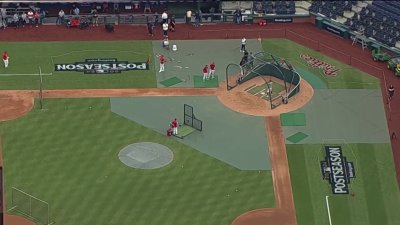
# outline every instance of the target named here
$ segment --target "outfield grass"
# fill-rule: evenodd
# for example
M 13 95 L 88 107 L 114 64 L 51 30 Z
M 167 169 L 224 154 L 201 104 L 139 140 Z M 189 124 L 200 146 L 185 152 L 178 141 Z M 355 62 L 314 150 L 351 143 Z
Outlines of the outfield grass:
M 0 89 L 39 89 L 39 75 L 10 75 L 13 74 L 38 74 L 40 66 L 43 74 L 54 74 L 43 76 L 45 89 L 110 88 L 151 87 L 156 87 L 156 81 L 154 67 L 153 63 L 150 64 L 150 70 L 140 71 L 128 71 L 117 74 L 102 74 L 90 75 L 79 72 L 58 72 L 54 71 L 54 63 L 70 63 L 81 62 L 86 59 L 103 58 L 117 58 L 118 60 L 132 62 L 146 62 L 149 56 L 152 56 L 152 45 L 150 41 L 96 41 L 82 42 L 0 42 L 0 49 L 6 49 L 10 57 L 10 63 L 7 69 L 0 65 Z
M 118 225 L 124 224 L 147 225 L 174 225 L 178 224 L 205 225 L 228 225 L 241 213 L 254 209 L 275 206 L 271 171 L 241 171 L 182 144 L 173 138 L 164 136 L 110 112 L 109 99 L 53 99 L 45 101 L 47 110 L 35 110 L 22 118 L 0 124 L 2 135 L 7 208 L 11 206 L 11 187 L 16 187 L 50 203 L 51 218 L 59 225 Z M 156 142 L 167 146 L 174 152 L 174 160 L 170 165 L 156 170 L 139 170 L 127 167 L 118 158 L 118 152 L 125 146 L 132 143 L 145 141 Z
M 313 50 L 286 39 L 262 39 L 262 44 L 264 51 L 286 59 L 296 68 L 298 67 L 309 71 L 314 74 L 320 79 L 325 82 L 328 88 L 343 89 L 375 89 L 379 88 L 379 81 L 378 79 L 359 70 L 322 54 Z M 330 64 L 340 69 L 335 76 L 328 76 L 324 75 L 322 70 L 318 68 L 311 68 L 306 61 L 300 58 L 300 54 L 307 54 L 313 57 Z
M 333 225 L 339 224 L 348 225 L 390 225 L 399 224 L 400 218 L 398 211 L 400 207 L 400 195 L 396 180 L 394 166 L 390 144 L 342 144 L 343 154 L 350 161 L 354 162 L 355 168 L 356 178 L 351 180 L 350 191 L 355 193 L 354 198 L 350 195 L 333 195 L 328 182 L 322 179 L 319 162 L 326 156 L 322 145 L 287 145 L 287 150 L 296 209 L 298 222 L 299 225 L 329 225 L 325 196 L 330 195 L 329 201 Z

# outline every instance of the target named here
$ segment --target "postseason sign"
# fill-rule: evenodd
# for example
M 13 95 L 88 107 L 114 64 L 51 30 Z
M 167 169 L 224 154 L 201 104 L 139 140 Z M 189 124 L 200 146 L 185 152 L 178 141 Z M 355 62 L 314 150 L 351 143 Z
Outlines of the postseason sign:
M 350 178 L 355 178 L 355 172 L 353 162 L 347 162 L 347 158 L 343 156 L 341 146 L 325 146 L 325 150 L 326 154 L 325 161 L 321 161 L 321 168 L 323 179 L 328 180 L 331 186 L 333 194 L 349 194 L 349 189 L 348 185 L 350 184 Z
M 136 62 L 132 63 L 127 61 L 119 61 L 114 58 L 109 58 L 107 59 L 87 59 L 83 62 L 78 62 L 67 64 L 55 64 L 55 71 L 71 71 L 82 72 L 85 74 L 106 74 L 121 73 L 122 71 L 137 70 L 148 70 L 149 68 L 148 64 L 144 62 Z

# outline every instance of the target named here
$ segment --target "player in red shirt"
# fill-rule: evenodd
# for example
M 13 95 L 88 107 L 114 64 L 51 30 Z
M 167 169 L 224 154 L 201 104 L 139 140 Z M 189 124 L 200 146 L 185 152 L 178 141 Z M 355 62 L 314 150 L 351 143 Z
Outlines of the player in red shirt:
M 210 71 L 208 77 L 209 79 L 210 77 L 210 75 L 213 80 L 214 78 L 215 68 L 215 64 L 213 61 L 210 65 Z
M 177 119 L 176 118 L 172 121 L 171 122 L 171 126 L 173 130 L 173 135 L 177 135 L 178 133 L 178 127 L 179 125 Z
M 7 68 L 9 63 L 9 57 L 7 51 L 4 51 L 2 55 L 2 57 L 4 64 L 5 68 Z
M 204 82 L 207 78 L 207 81 L 209 79 L 208 76 L 208 65 L 204 65 L 206 66 L 203 68 L 203 80 Z
M 164 72 L 164 68 L 166 61 L 165 57 L 162 55 L 160 55 L 159 58 L 160 64 L 160 68 L 159 72 L 162 73 L 160 72 Z

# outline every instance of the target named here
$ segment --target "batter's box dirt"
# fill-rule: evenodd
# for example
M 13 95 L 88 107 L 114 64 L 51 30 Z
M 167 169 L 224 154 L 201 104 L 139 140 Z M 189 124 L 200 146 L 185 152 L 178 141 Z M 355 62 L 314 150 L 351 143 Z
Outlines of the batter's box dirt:
M 259 76 L 247 81 L 228 91 L 226 81 L 220 83 L 217 93 L 218 99 L 227 107 L 237 112 L 250 115 L 259 116 L 278 116 L 278 115 L 296 110 L 304 106 L 312 97 L 314 92 L 312 86 L 307 81 L 301 80 L 299 93 L 289 99 L 288 104 L 282 104 L 272 110 L 269 100 L 270 99 L 266 92 L 267 84 L 262 77 Z M 276 84 L 273 88 L 275 91 L 279 91 L 283 90 L 283 86 L 279 84 L 280 80 L 271 76 L 272 82 Z M 280 94 L 275 92 L 275 96 Z M 264 95 L 260 93 L 265 92 Z M 273 96 L 271 96 L 272 100 Z

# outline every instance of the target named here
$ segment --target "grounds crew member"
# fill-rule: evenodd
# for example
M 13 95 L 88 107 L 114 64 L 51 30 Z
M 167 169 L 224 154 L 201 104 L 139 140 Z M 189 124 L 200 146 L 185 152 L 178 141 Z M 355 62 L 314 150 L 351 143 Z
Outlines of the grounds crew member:
M 389 99 L 390 99 L 394 96 L 395 90 L 393 85 L 390 85 L 388 89 Z
M 161 16 L 162 20 L 162 22 L 163 24 L 168 23 L 168 15 L 166 11 L 164 11 Z
M 241 41 L 241 48 L 240 52 L 244 52 L 246 49 L 246 39 L 244 36 Z
M 168 30 L 169 26 L 168 28 L 168 23 L 163 23 L 162 27 L 163 31 L 163 33 L 164 37 L 168 36 Z
M 163 41 L 163 45 L 162 43 L 163 48 L 167 49 L 168 51 L 169 49 L 169 43 L 168 36 L 166 36 Z
M 191 23 L 192 15 L 192 11 L 189 9 L 186 13 L 186 23 L 189 24 Z

